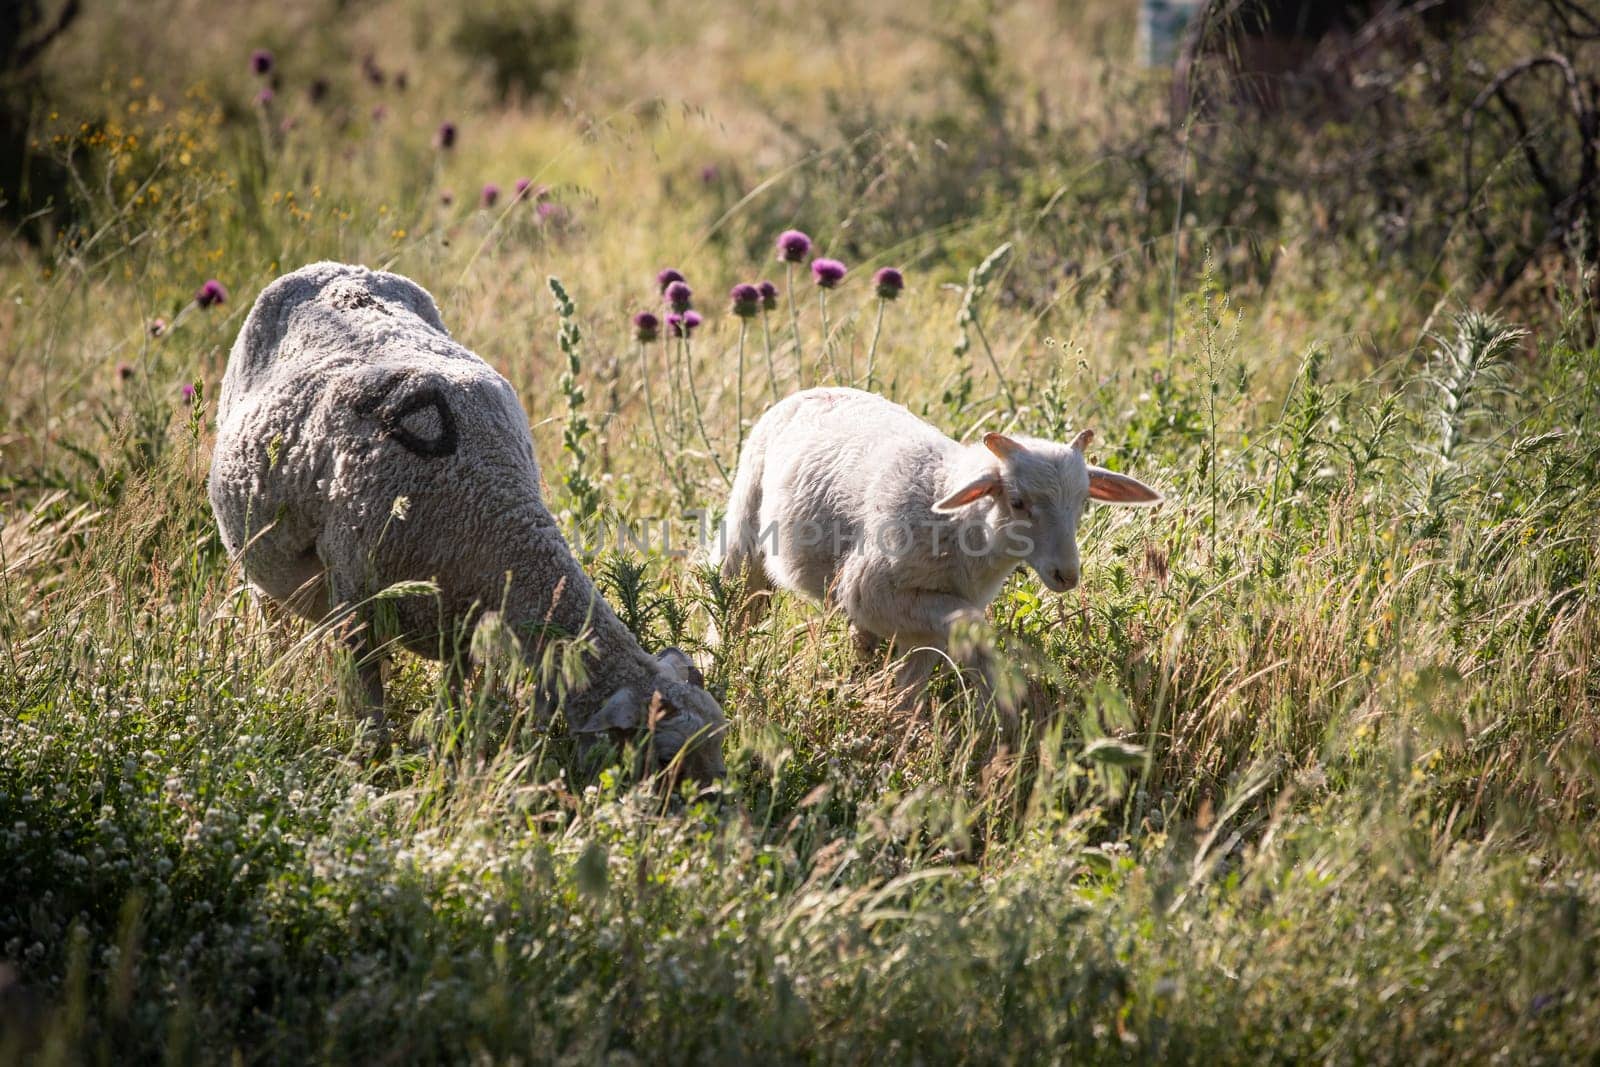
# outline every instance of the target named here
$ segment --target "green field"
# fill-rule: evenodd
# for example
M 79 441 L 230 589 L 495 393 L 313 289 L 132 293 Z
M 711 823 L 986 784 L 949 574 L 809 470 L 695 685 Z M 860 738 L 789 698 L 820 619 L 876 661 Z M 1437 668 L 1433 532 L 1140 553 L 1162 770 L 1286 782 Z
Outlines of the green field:
M 283 0 L 271 5 L 105 0 L 28 56 L 61 5 L 41 3 L 20 44 L 0 39 L 0 691 L 0 1062 L 1404 1062 L 1580 1062 L 1600 1055 L 1600 578 L 1599 42 L 1584 36 L 1586 5 L 1517 0 L 1479 4 L 1469 26 L 1379 40 L 1336 91 L 1253 103 L 1224 83 L 1230 28 L 1175 112 L 1171 70 L 1139 65 L 1133 0 L 894 5 L 493 0 L 465 14 L 424 0 Z M 999 428 L 1064 440 L 1091 426 L 1096 460 L 1162 487 L 1157 510 L 1093 509 L 1080 532 L 1084 582 L 1061 596 L 1019 572 L 962 644 L 992 672 L 999 702 L 947 673 L 921 709 L 898 709 L 881 665 L 857 660 L 843 616 L 786 595 L 766 622 L 704 648 L 739 600 L 694 553 L 595 551 L 587 566 L 643 644 L 695 650 L 728 716 L 727 779 L 709 795 L 579 763 L 564 722 L 531 715 L 516 679 L 453 699 L 435 663 L 400 655 L 388 682 L 398 743 L 377 756 L 352 707 L 350 663 L 327 632 L 263 609 L 223 550 L 205 493 L 217 386 L 250 302 L 279 274 L 324 258 L 408 274 L 435 294 L 451 332 L 513 382 L 526 406 L 551 508 L 567 523 L 669 523 L 681 548 L 700 509 L 718 511 L 747 425 L 798 384 L 865 379 L 962 440 Z M 683 270 L 705 320 L 690 344 L 638 344 L 629 318 L 659 306 L 655 274 Z M 793 226 L 851 269 L 830 293 L 775 260 L 774 238 Z M 776 309 L 740 328 L 728 287 L 768 278 L 782 291 Z M 572 296 L 581 342 L 563 352 L 551 276 Z M 906 293 L 881 305 L 869 279 L 883 265 L 905 270 Z M 209 278 L 229 295 L 209 308 L 194 299 Z

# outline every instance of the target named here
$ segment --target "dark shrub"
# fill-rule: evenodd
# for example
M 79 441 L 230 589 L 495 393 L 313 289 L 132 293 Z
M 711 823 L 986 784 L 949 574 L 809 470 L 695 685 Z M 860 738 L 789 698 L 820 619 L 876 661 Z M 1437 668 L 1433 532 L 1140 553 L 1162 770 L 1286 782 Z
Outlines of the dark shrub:
M 45 50 L 78 18 L 79 0 L 68 0 L 60 5 L 43 3 L 38 0 L 5 0 L 0 3 L 0 217 L 14 222 L 32 216 L 27 232 L 35 236 L 44 219 L 36 210 L 50 204 L 59 209 L 66 200 L 66 179 L 61 167 L 32 150 L 31 119 L 44 96 L 38 67 Z
M 452 36 L 452 45 L 472 61 L 488 61 L 495 91 L 503 99 L 540 96 L 552 93 L 560 76 L 574 67 L 581 56 L 580 32 L 573 0 L 491 0 L 464 12 Z

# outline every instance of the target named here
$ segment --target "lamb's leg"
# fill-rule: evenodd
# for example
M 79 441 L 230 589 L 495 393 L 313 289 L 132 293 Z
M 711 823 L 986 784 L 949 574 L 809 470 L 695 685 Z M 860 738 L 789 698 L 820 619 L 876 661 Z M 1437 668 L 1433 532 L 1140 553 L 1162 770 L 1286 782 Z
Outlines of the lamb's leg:
M 885 570 L 847 564 L 838 584 L 838 600 L 857 630 L 869 633 L 893 634 L 897 650 L 906 656 L 897 673 L 896 686 L 902 705 L 919 700 L 931 675 L 944 658 L 951 622 L 971 616 L 976 611 L 969 602 L 951 594 L 900 588 Z
M 908 648 L 906 642 L 913 638 L 940 649 L 946 648 L 951 623 L 964 619 L 981 617 L 981 613 L 965 600 L 952 594 L 896 588 L 887 581 L 874 580 L 864 583 L 841 583 L 840 603 L 855 627 L 870 633 L 895 635 L 897 644 Z
M 931 634 L 901 635 L 896 638 L 896 650 L 904 653 L 895 681 L 899 707 L 907 711 L 919 702 L 931 677 L 941 665 L 954 666 L 964 681 L 969 684 L 978 707 L 987 707 L 994 699 L 995 695 L 986 671 L 981 650 L 975 658 L 970 651 L 953 647 L 947 630 L 943 636 Z
M 768 608 L 773 587 L 762 559 L 758 553 L 743 557 L 740 565 L 735 567 L 726 558 L 720 566 L 723 581 L 739 589 L 739 600 L 730 610 L 727 622 L 729 630 L 736 634 L 759 624 Z M 719 646 L 725 636 L 713 620 L 707 634 L 707 645 Z
M 858 658 L 864 661 L 869 661 L 877 658 L 881 653 L 883 641 L 879 636 L 859 626 L 852 622 L 849 629 L 855 651 Z
M 739 627 L 746 629 L 756 625 L 764 618 L 769 605 L 773 587 L 766 570 L 764 561 L 759 552 L 750 556 L 743 572 L 742 600 L 736 616 Z
M 742 582 L 741 601 L 730 615 L 729 626 L 736 629 L 746 629 L 759 623 L 765 613 L 772 587 L 766 567 L 760 533 L 760 516 L 763 496 L 762 487 L 767 430 L 759 421 L 740 456 L 723 523 L 718 529 L 711 557 L 725 583 L 734 584 Z M 708 637 L 712 644 L 719 643 L 721 637 L 713 631 Z
M 894 677 L 895 707 L 902 711 L 911 711 L 921 703 L 933 674 L 944 660 L 941 650 L 931 642 L 909 642 Z

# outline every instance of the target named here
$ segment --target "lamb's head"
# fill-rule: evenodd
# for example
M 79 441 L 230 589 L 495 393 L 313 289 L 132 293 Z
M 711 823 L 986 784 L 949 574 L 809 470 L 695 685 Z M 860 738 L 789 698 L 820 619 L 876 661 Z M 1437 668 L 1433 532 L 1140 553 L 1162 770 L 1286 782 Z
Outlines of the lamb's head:
M 1093 430 L 1083 430 L 1069 445 L 1033 438 L 987 433 L 982 444 L 988 453 L 972 478 L 934 504 L 934 511 L 952 513 L 985 500 L 993 500 L 989 521 L 994 528 L 996 549 L 1030 565 L 1050 590 L 1063 593 L 1077 586 L 1080 574 L 1076 529 L 1089 500 L 1126 505 L 1154 505 L 1162 500 L 1161 494 L 1133 477 L 1088 464 L 1084 451 L 1093 439 Z
M 592 719 L 576 728 L 580 735 L 609 735 L 618 740 L 628 740 L 644 732 L 652 763 L 658 768 L 676 767 L 678 773 L 705 784 L 726 774 L 721 748 L 727 720 L 719 704 L 704 687 L 704 678 L 683 651 L 670 647 L 657 654 L 658 674 L 645 685 L 623 687 L 609 697 Z

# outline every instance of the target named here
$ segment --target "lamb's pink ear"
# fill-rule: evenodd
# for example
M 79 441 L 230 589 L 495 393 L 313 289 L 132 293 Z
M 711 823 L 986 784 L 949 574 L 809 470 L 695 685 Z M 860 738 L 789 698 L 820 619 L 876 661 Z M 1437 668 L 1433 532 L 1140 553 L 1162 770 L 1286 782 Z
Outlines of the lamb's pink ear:
M 998 458 L 1002 460 L 1008 460 L 1017 454 L 1025 451 L 1025 447 L 1011 438 L 997 432 L 987 432 L 983 439 L 983 444 Z
M 1093 442 L 1095 435 L 1093 430 L 1086 428 L 1077 435 L 1072 442 L 1070 447 L 1077 451 L 1082 452 Z
M 1095 500 L 1112 504 L 1148 506 L 1160 503 L 1164 498 L 1158 491 L 1130 476 L 1091 465 L 1089 469 L 1090 485 L 1090 497 Z
M 998 473 L 989 472 L 949 494 L 933 504 L 933 510 L 937 513 L 948 513 L 953 512 L 988 495 L 998 495 L 1003 492 L 1003 481 Z

